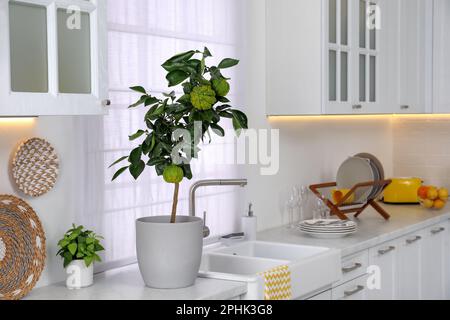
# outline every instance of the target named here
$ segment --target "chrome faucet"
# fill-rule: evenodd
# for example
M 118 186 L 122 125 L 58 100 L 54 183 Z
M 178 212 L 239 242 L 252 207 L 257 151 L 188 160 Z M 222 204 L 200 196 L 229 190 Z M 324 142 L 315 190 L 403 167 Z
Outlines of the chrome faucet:
M 195 196 L 196 191 L 199 187 L 214 186 L 239 186 L 243 187 L 247 185 L 247 179 L 213 179 L 209 180 L 201 180 L 196 182 L 191 186 L 189 194 L 189 215 L 196 217 Z M 204 221 L 203 236 L 208 237 L 211 232 Z M 206 222 L 206 214 L 205 212 L 203 218 Z

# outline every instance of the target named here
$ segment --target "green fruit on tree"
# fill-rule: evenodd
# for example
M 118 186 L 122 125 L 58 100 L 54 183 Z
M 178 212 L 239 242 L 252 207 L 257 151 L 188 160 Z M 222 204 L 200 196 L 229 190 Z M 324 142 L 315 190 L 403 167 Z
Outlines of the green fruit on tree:
M 204 86 L 200 86 L 194 87 L 190 95 L 192 104 L 196 109 L 203 110 L 209 110 L 216 103 L 215 92 L 209 85 L 202 85 Z
M 230 90 L 230 86 L 228 82 L 224 79 L 222 78 L 220 79 L 216 79 L 212 80 L 212 86 L 218 96 L 224 97 L 228 94 Z
M 165 168 L 163 172 L 163 176 L 164 180 L 168 183 L 179 183 L 183 180 L 184 174 L 183 169 L 178 166 L 174 165 L 170 165 Z

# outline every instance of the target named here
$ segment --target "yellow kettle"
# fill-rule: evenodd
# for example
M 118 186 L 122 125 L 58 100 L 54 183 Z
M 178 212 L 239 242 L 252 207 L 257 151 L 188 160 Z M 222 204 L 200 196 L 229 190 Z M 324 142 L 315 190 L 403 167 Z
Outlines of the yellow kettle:
M 419 199 L 417 193 L 418 190 L 422 184 L 422 179 L 418 178 L 391 178 L 392 182 L 385 188 L 384 193 L 384 203 L 400 204 L 415 203 L 413 204 L 419 203 Z

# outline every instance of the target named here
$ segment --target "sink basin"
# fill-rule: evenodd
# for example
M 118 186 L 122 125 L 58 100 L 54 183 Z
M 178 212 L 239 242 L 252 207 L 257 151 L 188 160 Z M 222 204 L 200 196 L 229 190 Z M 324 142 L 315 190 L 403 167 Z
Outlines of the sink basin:
M 259 258 L 276 259 L 281 260 L 296 261 L 313 256 L 324 252 L 330 249 L 319 247 L 286 244 L 262 242 L 253 241 L 255 242 L 247 242 L 222 249 L 217 249 L 216 253 L 230 254 L 236 256 L 259 257 Z
M 203 255 L 199 273 L 199 277 L 246 282 L 248 287 L 247 294 L 242 298 L 247 299 L 264 299 L 264 280 L 261 273 L 282 265 L 288 265 L 291 272 L 292 295 L 294 299 L 328 286 L 340 280 L 342 276 L 340 267 L 341 262 L 340 251 L 329 248 L 255 241 L 241 242 L 231 246 L 206 249 Z

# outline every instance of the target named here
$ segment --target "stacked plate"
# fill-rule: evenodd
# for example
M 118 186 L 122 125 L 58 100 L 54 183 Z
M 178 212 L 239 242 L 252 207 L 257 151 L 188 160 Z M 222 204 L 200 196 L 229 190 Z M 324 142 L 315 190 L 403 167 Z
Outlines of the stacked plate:
M 357 230 L 357 226 L 355 222 L 349 220 L 329 219 L 318 219 L 316 220 L 306 220 L 299 223 L 298 226 L 299 230 L 308 235 L 318 238 L 339 238 L 347 236 L 356 232 Z
M 355 185 L 359 183 L 377 180 L 384 180 L 384 170 L 380 161 L 374 156 L 368 153 L 361 153 L 351 157 L 344 161 L 339 168 L 336 179 L 338 189 L 350 189 Z M 364 203 L 368 200 L 377 198 L 383 190 L 382 186 L 373 186 L 356 189 L 355 193 L 355 203 Z

